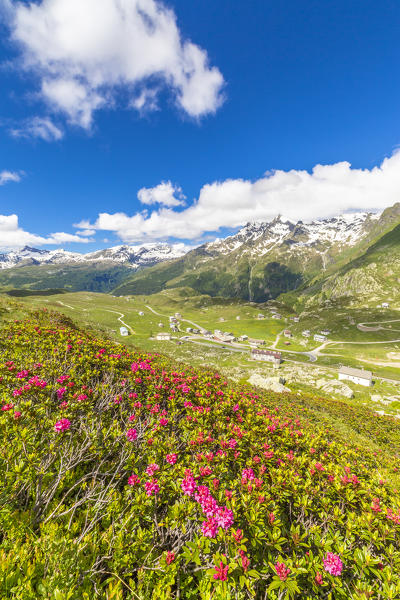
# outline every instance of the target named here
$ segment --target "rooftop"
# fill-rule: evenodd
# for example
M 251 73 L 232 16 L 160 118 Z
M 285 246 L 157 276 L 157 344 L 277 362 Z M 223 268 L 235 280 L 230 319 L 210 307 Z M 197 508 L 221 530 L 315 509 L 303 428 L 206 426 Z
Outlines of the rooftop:
M 370 371 L 343 366 L 339 369 L 339 373 L 351 376 L 365 379 L 370 380 L 372 380 L 372 372 Z

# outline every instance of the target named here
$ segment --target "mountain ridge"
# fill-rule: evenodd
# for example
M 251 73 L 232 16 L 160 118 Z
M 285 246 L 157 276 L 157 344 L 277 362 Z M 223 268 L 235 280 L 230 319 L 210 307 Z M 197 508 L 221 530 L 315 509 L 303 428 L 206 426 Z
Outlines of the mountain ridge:
M 294 222 L 279 216 L 269 222 L 256 221 L 247 223 L 237 232 L 223 239 L 218 238 L 187 252 L 184 244 L 149 243 L 140 246 L 120 245 L 84 254 L 75 253 L 62 250 L 43 250 L 27 247 L 18 252 L 0 255 L 0 286 L 8 288 L 41 289 L 62 287 L 71 291 L 94 291 L 111 292 L 116 295 L 149 294 L 172 288 L 191 288 L 197 293 L 261 302 L 276 298 L 283 294 L 300 293 L 307 289 L 318 294 L 319 284 L 365 253 L 372 244 L 393 227 L 400 223 L 400 202 L 380 213 L 356 212 L 309 222 Z
M 22 265 L 26 266 L 29 264 L 66 264 L 105 261 L 111 261 L 120 264 L 127 264 L 134 268 L 138 268 L 143 265 L 152 264 L 162 261 L 183 256 L 185 252 L 183 244 L 169 244 L 161 243 L 152 243 L 133 246 L 125 244 L 115 246 L 101 250 L 97 250 L 89 253 L 80 253 L 67 251 L 63 249 L 49 250 L 39 249 L 26 246 L 20 250 L 7 253 L 0 254 L 0 269 L 11 268 Z
M 363 240 L 374 239 L 387 227 L 387 223 L 400 218 L 400 205 L 392 207 L 389 219 L 386 210 L 382 213 L 353 213 L 306 223 L 301 221 L 294 223 L 277 216 L 273 221 L 248 223 L 235 234 L 203 245 L 187 253 L 184 257 L 164 263 L 137 273 L 127 278 L 114 292 L 118 294 L 150 294 L 166 288 L 188 286 L 201 293 L 235 297 L 251 301 L 262 302 L 299 288 L 335 265 L 346 252 L 353 251 Z

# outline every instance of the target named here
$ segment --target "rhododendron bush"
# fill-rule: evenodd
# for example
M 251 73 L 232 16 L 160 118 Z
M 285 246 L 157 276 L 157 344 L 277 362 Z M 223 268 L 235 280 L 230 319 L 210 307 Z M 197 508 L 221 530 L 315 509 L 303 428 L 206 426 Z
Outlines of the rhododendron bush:
M 258 598 L 394 599 L 400 597 L 400 501 L 388 475 L 396 470 L 395 442 L 399 427 L 393 420 L 384 425 L 393 432 L 392 459 L 379 452 L 356 448 L 332 428 L 311 422 L 303 399 L 293 395 L 277 395 L 249 387 L 233 386 L 217 373 L 173 364 L 166 357 L 130 352 L 122 345 L 91 337 L 59 317 L 42 312 L 23 322 L 13 322 L 2 329 L 0 366 L 1 494 L 0 598 L 69 600 L 170 598 L 216 600 Z

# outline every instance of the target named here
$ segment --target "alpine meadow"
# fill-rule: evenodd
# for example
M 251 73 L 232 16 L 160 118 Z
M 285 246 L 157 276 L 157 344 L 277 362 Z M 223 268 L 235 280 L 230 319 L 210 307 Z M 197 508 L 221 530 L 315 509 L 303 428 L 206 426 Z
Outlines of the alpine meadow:
M 400 7 L 389 0 L 314 4 L 303 0 L 192 3 L 179 0 L 0 0 L 0 340 L 0 600 L 399 600 L 400 594 L 400 163 L 398 118 L 400 91 L 398 72 Z

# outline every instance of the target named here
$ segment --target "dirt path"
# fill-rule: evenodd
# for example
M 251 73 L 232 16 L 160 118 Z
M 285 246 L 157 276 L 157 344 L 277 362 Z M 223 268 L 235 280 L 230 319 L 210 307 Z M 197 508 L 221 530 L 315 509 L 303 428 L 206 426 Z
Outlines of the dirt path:
M 135 333 L 133 329 L 126 323 L 122 320 L 125 316 L 124 314 L 114 310 L 108 309 L 104 309 L 108 312 L 111 312 L 120 315 L 117 320 L 129 330 L 133 334 Z
M 61 305 L 69 308 L 73 310 L 75 310 L 75 308 L 70 305 L 66 304 L 59 300 L 58 299 L 57 303 L 61 304 Z

